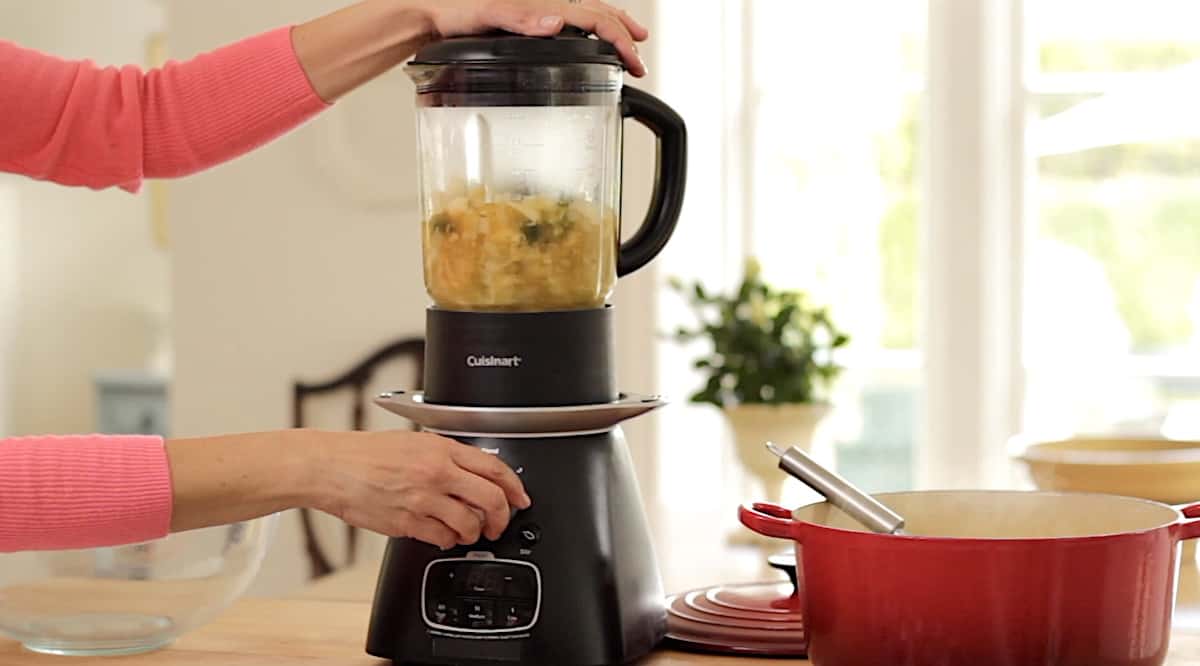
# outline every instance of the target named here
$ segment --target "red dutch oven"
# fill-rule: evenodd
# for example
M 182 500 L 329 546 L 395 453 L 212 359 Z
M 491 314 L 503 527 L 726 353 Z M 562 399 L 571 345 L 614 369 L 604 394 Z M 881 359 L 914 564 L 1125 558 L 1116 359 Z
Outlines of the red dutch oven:
M 905 536 L 869 533 L 851 518 L 825 502 L 790 510 L 766 503 L 740 507 L 740 519 L 747 527 L 763 535 L 794 540 L 810 658 L 818 666 L 1159 666 L 1167 654 L 1177 582 L 1179 542 L 1200 536 L 1200 503 L 1181 509 L 1150 501 L 1111 495 L 1004 491 L 940 491 L 880 494 L 875 496 L 906 519 Z

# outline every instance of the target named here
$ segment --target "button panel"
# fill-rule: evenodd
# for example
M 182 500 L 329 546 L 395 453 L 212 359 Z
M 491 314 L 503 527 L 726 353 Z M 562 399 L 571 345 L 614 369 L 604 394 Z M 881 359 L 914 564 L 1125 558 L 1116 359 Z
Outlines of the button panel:
M 430 627 L 474 633 L 514 632 L 529 629 L 536 623 L 540 599 L 540 573 L 532 563 L 511 560 L 473 559 L 445 559 L 432 562 L 426 569 L 423 587 L 425 621 Z

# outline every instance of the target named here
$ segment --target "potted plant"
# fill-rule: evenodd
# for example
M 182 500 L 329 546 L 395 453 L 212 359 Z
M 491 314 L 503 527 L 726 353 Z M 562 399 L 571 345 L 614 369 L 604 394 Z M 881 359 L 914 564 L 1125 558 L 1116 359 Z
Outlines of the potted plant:
M 737 454 L 744 468 L 761 482 L 768 501 L 780 502 L 786 475 L 777 469 L 777 461 L 763 448 L 767 441 L 810 450 L 815 430 L 830 411 L 829 390 L 842 369 L 834 359 L 834 351 L 847 345 L 850 338 L 833 324 L 826 309 L 812 304 L 802 291 L 775 289 L 762 279 L 760 264 L 753 257 L 746 261 L 744 279 L 732 295 L 708 293 L 699 282 L 688 285 L 673 279 L 670 286 L 685 295 L 700 322 L 696 328 L 681 327 L 673 336 L 681 342 L 705 340 L 710 349 L 693 364 L 707 376 L 703 387 L 690 397 L 691 402 L 709 404 L 721 409 L 733 431 Z

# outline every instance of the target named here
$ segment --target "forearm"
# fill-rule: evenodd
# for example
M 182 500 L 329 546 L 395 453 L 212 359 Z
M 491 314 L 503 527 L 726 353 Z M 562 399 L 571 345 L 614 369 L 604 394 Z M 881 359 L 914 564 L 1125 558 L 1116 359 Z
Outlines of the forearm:
M 43 436 L 0 439 L 0 552 L 27 550 L 72 549 L 146 541 L 167 534 L 171 510 L 170 476 L 161 437 L 110 435 L 85 436 Z
M 331 102 L 407 60 L 422 46 L 434 38 L 435 32 L 433 22 L 428 12 L 420 8 L 418 3 L 401 0 L 368 0 L 298 26 L 293 30 L 292 37 L 296 55 L 318 95 L 327 102 Z
M 292 508 L 320 505 L 320 436 L 310 431 L 295 430 L 174 440 L 166 442 L 174 496 L 170 530 L 176 532 L 248 520 Z
M 290 28 L 281 28 L 145 73 L 135 66 L 100 68 L 89 62 L 67 61 L 0 41 L 0 162 L 0 170 L 65 184 L 101 188 L 116 185 L 135 192 L 145 178 L 169 178 L 186 176 L 237 157 L 276 138 L 328 107 L 313 88 L 295 54 Z
M 71 185 L 101 188 L 116 185 L 135 192 L 145 178 L 178 178 L 230 161 L 286 133 L 328 107 L 336 99 L 404 61 L 431 40 L 500 29 L 535 37 L 557 34 L 566 22 L 614 43 L 635 77 L 646 72 L 633 43 L 648 36 L 644 27 L 603 3 L 567 4 L 559 0 L 515 0 L 499 3 L 470 0 L 368 0 L 298 26 L 281 28 L 145 73 L 136 67 L 100 68 L 88 62 L 67 61 L 0 41 L 0 127 L 0 170 Z

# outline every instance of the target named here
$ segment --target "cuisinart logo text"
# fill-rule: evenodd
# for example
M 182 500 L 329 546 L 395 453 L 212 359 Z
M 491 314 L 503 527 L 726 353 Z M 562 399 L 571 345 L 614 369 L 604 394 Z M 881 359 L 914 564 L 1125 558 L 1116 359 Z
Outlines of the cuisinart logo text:
M 492 367 L 519 368 L 523 359 L 519 356 L 514 356 L 500 357 L 491 355 L 479 356 L 471 355 L 466 358 L 466 363 L 468 367 Z

